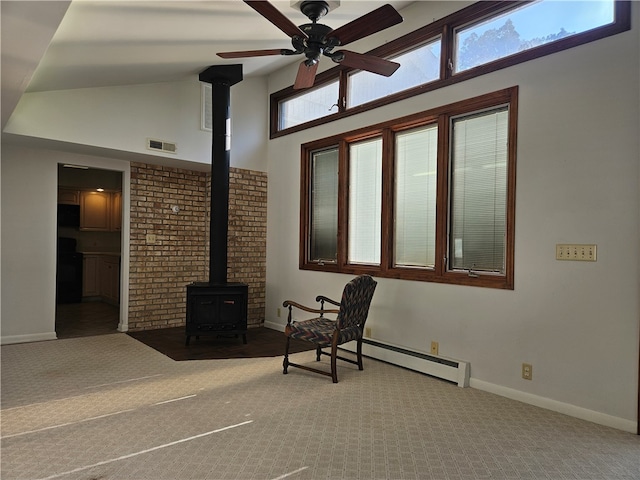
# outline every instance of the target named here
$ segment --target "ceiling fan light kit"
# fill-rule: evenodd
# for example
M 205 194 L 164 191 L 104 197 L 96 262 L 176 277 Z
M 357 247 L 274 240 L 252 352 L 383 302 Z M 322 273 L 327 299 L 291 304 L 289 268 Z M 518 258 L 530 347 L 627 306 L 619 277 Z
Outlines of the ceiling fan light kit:
M 244 2 L 290 37 L 293 49 L 273 49 L 217 53 L 222 58 L 229 59 L 258 56 L 279 55 L 303 55 L 307 58 L 300 63 L 293 89 L 309 88 L 313 86 L 320 58 L 323 54 L 336 62 L 352 68 L 364 70 L 390 77 L 401 65 L 377 56 L 357 53 L 347 50 L 332 51 L 337 48 L 395 25 L 404 21 L 399 14 L 389 3 L 334 30 L 328 26 L 317 22 L 340 2 L 306 0 L 295 3 L 303 14 L 308 17 L 311 23 L 297 26 L 266 0 L 244 0 Z

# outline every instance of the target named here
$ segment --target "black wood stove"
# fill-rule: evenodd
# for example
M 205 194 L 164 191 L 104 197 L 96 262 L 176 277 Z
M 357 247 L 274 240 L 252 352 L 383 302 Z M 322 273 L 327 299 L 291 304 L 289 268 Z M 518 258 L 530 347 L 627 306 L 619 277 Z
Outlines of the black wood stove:
M 195 282 L 187 285 L 186 326 L 186 346 L 191 336 L 210 335 L 243 335 L 243 343 L 247 343 L 248 284 L 227 282 L 227 254 L 230 152 L 230 87 L 242 80 L 242 65 L 210 66 L 199 75 L 199 80 L 212 84 L 212 159 L 211 174 L 210 245 L 209 282 Z

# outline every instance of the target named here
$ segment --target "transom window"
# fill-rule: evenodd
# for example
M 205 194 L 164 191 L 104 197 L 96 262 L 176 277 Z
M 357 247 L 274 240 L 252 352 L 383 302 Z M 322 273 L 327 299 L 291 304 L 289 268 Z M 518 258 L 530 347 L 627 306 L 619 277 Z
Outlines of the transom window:
M 303 145 L 300 250 L 300 268 L 357 274 L 366 273 L 378 276 L 509 289 L 513 289 L 513 271 L 515 192 L 515 147 L 517 87 L 508 89 L 371 127 Z
M 607 37 L 630 29 L 630 2 L 622 0 L 586 0 L 564 1 L 555 0 L 519 1 L 506 0 L 498 2 L 478 2 L 375 49 L 369 53 L 399 62 L 402 66 L 389 78 L 367 72 L 338 66 L 316 75 L 316 85 L 302 94 L 292 86 L 271 95 L 271 138 L 280 136 L 375 108 L 497 70 Z

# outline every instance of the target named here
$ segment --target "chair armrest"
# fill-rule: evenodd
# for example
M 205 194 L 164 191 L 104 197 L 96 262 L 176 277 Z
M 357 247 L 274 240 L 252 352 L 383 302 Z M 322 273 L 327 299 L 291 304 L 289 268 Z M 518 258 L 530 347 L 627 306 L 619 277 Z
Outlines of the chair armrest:
M 316 297 L 316 301 L 319 302 L 323 302 L 325 301 L 334 305 L 339 306 L 340 306 L 340 302 L 338 302 L 327 297 L 322 295 L 320 295 Z
M 340 312 L 338 309 L 333 309 L 329 310 L 325 309 L 317 309 L 309 307 L 304 306 L 296 302 L 290 300 L 286 300 L 283 304 L 284 307 L 295 307 L 308 312 L 315 313 L 332 313 L 336 314 Z
M 283 302 L 283 307 L 295 307 L 302 310 L 313 313 L 324 313 L 329 312 L 328 310 L 314 309 L 316 308 L 307 307 L 295 302 L 290 300 L 285 300 L 287 301 Z
M 341 311 L 337 310 L 333 310 L 317 309 L 304 306 L 296 302 L 289 300 L 283 301 L 283 306 L 289 309 L 287 321 L 290 325 L 292 321 L 292 307 L 295 307 L 304 311 L 320 314 L 321 318 L 325 313 L 333 313 L 337 314 Z

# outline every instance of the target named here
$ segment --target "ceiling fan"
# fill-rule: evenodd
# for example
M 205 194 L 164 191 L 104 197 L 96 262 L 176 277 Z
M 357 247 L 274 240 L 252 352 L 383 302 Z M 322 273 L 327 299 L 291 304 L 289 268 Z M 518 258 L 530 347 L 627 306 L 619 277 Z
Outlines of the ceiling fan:
M 277 49 L 225 52 L 216 54 L 225 59 L 275 55 L 296 55 L 303 54 L 307 58 L 300 63 L 293 89 L 301 89 L 313 86 L 321 55 L 329 57 L 336 63 L 386 76 L 390 76 L 399 68 L 401 64 L 371 55 L 362 54 L 347 50 L 333 51 L 337 48 L 402 22 L 403 19 L 393 6 L 386 4 L 334 30 L 328 26 L 318 23 L 319 19 L 329 12 L 329 4 L 325 1 L 303 1 L 300 6 L 300 10 L 312 23 L 297 26 L 266 0 L 242 0 L 290 37 L 293 49 Z

